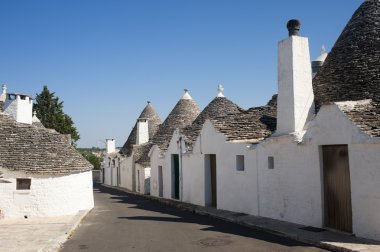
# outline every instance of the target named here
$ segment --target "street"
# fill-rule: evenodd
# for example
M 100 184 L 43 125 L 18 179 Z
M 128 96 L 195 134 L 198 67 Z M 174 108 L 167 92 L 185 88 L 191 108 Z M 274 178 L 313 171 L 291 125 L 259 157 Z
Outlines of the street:
M 312 246 L 264 232 L 254 230 L 246 227 L 205 216 L 198 215 L 171 207 L 155 201 L 151 201 L 145 198 L 129 194 L 98 185 L 94 186 L 95 208 L 85 217 L 80 226 L 63 246 L 62 251 L 160 251 L 164 252 L 171 251 L 191 252 L 200 251 L 313 251 L 326 251 Z

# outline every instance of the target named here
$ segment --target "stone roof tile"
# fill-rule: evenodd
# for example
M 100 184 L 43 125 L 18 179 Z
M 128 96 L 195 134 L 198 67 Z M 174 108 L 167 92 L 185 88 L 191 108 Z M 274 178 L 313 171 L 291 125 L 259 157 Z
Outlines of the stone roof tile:
M 4 113 L 0 113 L 0 166 L 11 171 L 22 171 L 30 174 L 53 175 L 59 176 L 90 171 L 93 167 L 68 141 L 66 137 L 54 131 L 42 127 L 38 127 L 29 124 L 17 123 L 11 116 Z
M 212 100 L 198 116 L 192 124 L 182 129 L 181 131 L 186 137 L 186 141 L 190 148 L 191 148 L 199 134 L 203 126 L 204 122 L 208 119 L 212 119 L 225 116 L 227 115 L 231 115 L 239 113 L 244 110 L 228 99 L 224 97 L 217 97 Z
M 356 11 L 346 26 L 327 57 L 325 62 L 316 76 L 313 81 L 313 85 L 316 101 L 317 110 L 321 105 L 334 102 L 345 101 L 351 101 L 369 99 L 376 101 L 380 101 L 380 0 L 369 0 L 362 3 Z
M 337 102 L 336 104 L 345 115 L 362 131 L 372 137 L 380 137 L 380 108 L 379 104 L 370 100 L 362 100 L 364 101 L 348 102 Z
M 213 118 L 211 121 L 218 132 L 223 133 L 226 137 L 227 141 L 239 141 L 254 143 L 261 141 L 266 138 L 270 136 L 276 129 L 277 99 L 277 95 L 274 95 L 267 105 L 248 109 L 248 110 L 233 114 L 229 114 L 225 116 Z

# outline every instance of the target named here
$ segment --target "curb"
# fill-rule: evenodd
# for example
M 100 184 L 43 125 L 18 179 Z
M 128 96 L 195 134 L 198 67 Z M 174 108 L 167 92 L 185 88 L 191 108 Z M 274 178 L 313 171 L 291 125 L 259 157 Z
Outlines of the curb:
M 233 212 L 222 210 L 214 210 L 220 212 L 218 213 L 214 213 L 210 212 L 204 207 L 195 205 L 188 203 L 173 200 L 164 198 L 161 198 L 149 195 L 145 195 L 134 192 L 127 189 L 103 184 L 98 184 L 101 186 L 112 189 L 124 192 L 133 195 L 156 201 L 169 206 L 175 207 L 175 208 L 194 213 L 199 215 L 208 216 L 218 219 L 233 223 L 250 228 L 293 240 L 318 247 L 318 248 L 327 249 L 332 251 L 341 252 L 361 252 L 359 251 L 346 248 L 342 247 L 332 244 L 319 241 L 312 240 L 295 235 L 290 234 L 272 229 L 264 226 L 252 224 L 247 222 L 243 220 L 239 220 L 238 217 L 230 216 L 221 216 L 220 211 L 233 214 Z
M 59 250 L 63 244 L 64 243 L 65 243 L 75 230 L 80 224 L 82 220 L 92 209 L 88 209 L 90 210 L 82 210 L 77 213 L 73 218 L 73 220 L 69 223 L 65 225 L 64 230 L 65 228 L 65 233 L 53 239 L 50 239 L 46 245 L 37 252 L 46 252 L 59 251 Z

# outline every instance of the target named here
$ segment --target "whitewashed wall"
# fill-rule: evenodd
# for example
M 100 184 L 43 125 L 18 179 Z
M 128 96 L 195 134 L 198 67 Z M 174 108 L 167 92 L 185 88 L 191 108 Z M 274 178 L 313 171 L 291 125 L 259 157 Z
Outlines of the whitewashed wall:
M 161 154 L 161 150 L 157 146 L 153 146 L 151 152 L 150 161 L 151 159 L 151 169 L 150 194 L 154 196 L 159 196 L 158 175 L 158 166 L 162 166 L 163 190 L 163 198 L 172 199 L 172 185 L 171 162 L 171 154 L 178 154 L 177 145 L 176 141 L 179 137 L 178 132 L 175 132 L 169 145 L 168 149 L 163 156 Z
M 197 140 L 191 153 L 187 154 L 180 154 L 179 143 L 180 134 L 176 131 L 173 136 L 168 149 L 165 153 L 164 157 L 159 158 L 159 149 L 153 149 L 151 157 L 152 170 L 151 187 L 151 194 L 158 197 L 158 166 L 162 164 L 163 170 L 164 198 L 172 198 L 172 182 L 171 159 L 171 154 L 178 154 L 182 160 L 183 188 L 182 201 L 204 206 L 206 205 L 205 189 L 206 183 L 205 172 L 205 154 L 216 154 L 217 160 L 217 208 L 233 211 L 253 214 L 257 214 L 257 191 L 256 176 L 257 172 L 255 164 L 255 151 L 247 148 L 247 144 L 231 144 L 225 142 L 225 137 L 221 134 L 217 133 L 211 123 L 208 120 L 204 125 L 200 136 Z M 245 171 L 236 171 L 236 155 L 245 155 Z M 184 143 L 182 148 L 184 150 Z
M 132 183 L 132 171 L 133 167 L 132 158 L 131 156 L 129 157 L 124 157 L 121 159 L 120 166 L 120 170 L 121 182 L 120 186 L 127 189 L 132 191 L 133 190 Z
M 136 190 L 138 193 L 145 194 L 150 194 L 150 188 L 151 172 L 151 168 L 149 167 L 144 167 L 139 164 L 136 164 Z
M 328 105 L 322 107 L 316 118 L 312 122 L 305 138 L 309 138 L 315 146 L 334 144 L 348 144 L 351 185 L 352 215 L 353 225 L 353 231 L 357 236 L 370 238 L 380 240 L 380 213 L 379 209 L 380 205 L 380 142 L 370 138 L 354 125 L 340 110 L 337 105 Z
M 318 227 L 323 227 L 323 182 L 321 160 L 321 145 L 328 145 L 347 144 L 349 152 L 349 161 L 351 180 L 351 189 L 353 220 L 353 232 L 358 236 L 380 240 L 380 170 L 380 140 L 372 139 L 358 129 L 335 104 L 322 107 L 317 116 L 309 123 L 307 131 L 298 136 L 292 135 L 287 135 L 272 137 L 248 149 L 246 144 L 226 143 L 223 135 L 216 132 L 211 123 L 207 120 L 201 131 L 201 142 L 199 135 L 192 153 L 180 155 L 182 159 L 183 183 L 183 201 L 199 205 L 205 205 L 205 171 L 204 154 L 216 154 L 217 160 L 217 207 L 221 209 L 257 215 L 285 221 Z M 151 153 L 151 194 L 158 197 L 158 166 L 162 164 L 163 170 L 164 198 L 172 198 L 171 171 L 171 154 L 179 154 L 178 140 L 181 135 L 175 132 L 165 155 L 160 156 L 160 151 L 156 146 Z M 236 171 L 235 155 L 245 155 L 245 172 Z M 268 156 L 274 157 L 274 169 L 268 169 Z
M 255 150 L 249 149 L 247 144 L 243 143 L 235 144 L 227 143 L 224 135 L 216 132 L 211 122 L 207 120 L 204 125 L 193 149 L 192 154 L 184 157 L 184 182 L 185 180 L 184 200 L 196 204 L 205 205 L 206 201 L 205 196 L 205 185 L 210 182 L 205 180 L 205 161 L 204 163 L 205 154 L 216 154 L 217 193 L 217 208 L 221 209 L 250 214 L 257 215 L 257 180 L 256 157 Z M 244 155 L 245 171 L 237 171 L 236 164 L 236 155 Z
M 121 184 L 118 184 L 118 167 L 120 162 L 121 164 L 121 160 L 120 155 L 113 154 L 115 155 L 106 155 L 103 161 L 104 173 L 104 179 L 103 183 L 107 185 L 115 186 L 119 186 Z
M 161 166 L 164 174 L 164 169 L 167 169 L 163 164 L 164 159 L 160 157 L 160 151 L 158 147 L 157 146 L 153 146 L 150 152 L 151 172 L 150 191 L 151 196 L 159 197 L 159 194 L 158 167 Z M 168 183 L 169 182 L 164 180 L 163 183 L 164 185 Z
M 322 202 L 321 173 L 318 147 L 315 147 L 309 144 L 299 144 L 294 141 L 294 137 L 290 136 L 284 136 L 270 139 L 263 144 L 259 145 L 257 149 L 259 157 L 258 163 L 259 169 L 259 215 L 271 218 L 318 227 L 321 227 L 322 221 Z M 274 169 L 268 169 L 268 156 L 274 157 Z
M 4 168 L 4 178 L 12 183 L 0 183 L 0 209 L 4 218 L 24 218 L 24 216 L 31 217 L 49 217 L 74 214 L 81 210 L 93 209 L 94 205 L 92 182 L 92 171 L 82 173 L 58 177 L 50 177 L 32 176 L 21 173 L 8 172 Z M 31 178 L 31 186 L 30 190 L 16 190 L 16 178 Z

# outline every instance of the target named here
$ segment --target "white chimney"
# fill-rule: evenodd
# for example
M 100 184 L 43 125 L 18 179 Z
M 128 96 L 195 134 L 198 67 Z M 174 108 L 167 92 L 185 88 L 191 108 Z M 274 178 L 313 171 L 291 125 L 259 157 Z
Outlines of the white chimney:
M 149 132 L 148 123 L 148 119 L 144 118 L 140 118 L 138 119 L 137 120 L 137 129 L 136 144 L 138 145 L 146 143 L 149 141 Z
M 21 123 L 32 124 L 32 120 L 33 116 L 32 114 L 33 102 L 31 95 L 12 93 L 6 93 L 6 87 L 4 84 L 2 87 L 2 92 L 1 99 L 5 98 L 4 105 L 3 103 L 3 108 L 4 112 L 13 116 L 16 121 Z
M 106 139 L 106 152 L 107 154 L 114 153 L 116 151 L 115 144 L 115 139 Z
M 297 36 L 300 28 L 300 22 L 297 20 L 290 20 L 287 26 L 289 30 L 289 37 L 279 42 L 278 47 L 278 94 L 277 117 L 277 128 L 276 135 L 287 134 L 302 131 L 308 120 L 310 120 L 314 113 L 314 97 L 312 85 L 312 78 L 308 39 L 309 38 Z

